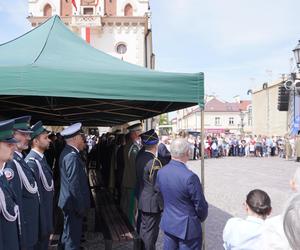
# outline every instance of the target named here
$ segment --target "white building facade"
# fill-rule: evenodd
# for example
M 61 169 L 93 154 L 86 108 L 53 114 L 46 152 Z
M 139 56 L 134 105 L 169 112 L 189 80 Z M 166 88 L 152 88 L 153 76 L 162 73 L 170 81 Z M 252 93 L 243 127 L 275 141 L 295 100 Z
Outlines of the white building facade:
M 289 111 L 279 111 L 277 105 L 278 107 L 278 93 L 279 87 L 283 84 L 283 80 L 278 80 L 271 83 L 265 83 L 258 88 L 252 90 L 253 119 L 253 133 L 257 135 L 276 136 L 283 136 L 289 132 Z
M 28 0 L 29 6 L 29 14 L 28 19 L 31 23 L 32 27 L 36 27 L 50 17 L 54 15 L 59 15 L 65 24 L 74 32 L 92 46 L 102 51 L 125 61 L 149 68 L 154 68 L 154 62 L 155 58 L 153 52 L 152 45 L 151 14 L 149 6 L 149 0 Z
M 206 134 L 219 134 L 232 133 L 236 134 L 245 133 L 250 134 L 252 131 L 252 108 L 251 101 L 245 100 L 239 100 L 235 102 L 228 102 L 218 99 L 215 97 L 211 97 L 206 100 L 204 115 L 204 129 Z M 200 110 L 198 106 L 188 108 L 177 111 L 176 123 L 177 131 L 184 130 L 201 131 L 201 117 Z

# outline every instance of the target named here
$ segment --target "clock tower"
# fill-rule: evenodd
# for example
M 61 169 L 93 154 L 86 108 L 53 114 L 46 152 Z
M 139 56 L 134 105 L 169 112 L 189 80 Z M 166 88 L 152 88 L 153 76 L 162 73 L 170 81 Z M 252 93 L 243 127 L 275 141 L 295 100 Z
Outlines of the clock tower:
M 74 32 L 92 46 L 111 55 L 131 63 L 153 69 L 155 65 L 154 63 L 155 59 L 152 46 L 151 14 L 149 4 L 149 0 L 28 0 L 29 8 L 29 14 L 28 19 L 33 27 L 37 26 L 53 15 L 59 15 L 64 23 L 68 26 L 70 30 Z

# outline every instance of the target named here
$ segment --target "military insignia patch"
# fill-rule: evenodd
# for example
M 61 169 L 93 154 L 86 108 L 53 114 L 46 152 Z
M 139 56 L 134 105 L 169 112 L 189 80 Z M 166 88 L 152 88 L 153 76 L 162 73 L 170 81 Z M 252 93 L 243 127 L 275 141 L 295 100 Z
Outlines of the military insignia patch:
M 5 168 L 4 170 L 4 174 L 6 178 L 8 181 L 13 179 L 15 174 L 14 175 L 14 171 L 10 168 Z

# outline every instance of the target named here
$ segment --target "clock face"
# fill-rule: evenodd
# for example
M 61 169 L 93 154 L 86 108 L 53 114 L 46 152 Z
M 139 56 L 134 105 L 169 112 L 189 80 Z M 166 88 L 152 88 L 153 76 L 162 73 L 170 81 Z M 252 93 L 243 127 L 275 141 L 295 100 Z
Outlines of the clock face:
M 116 49 L 117 51 L 117 53 L 121 54 L 125 54 L 127 52 L 127 48 L 125 44 L 121 43 L 119 44 L 118 44 Z

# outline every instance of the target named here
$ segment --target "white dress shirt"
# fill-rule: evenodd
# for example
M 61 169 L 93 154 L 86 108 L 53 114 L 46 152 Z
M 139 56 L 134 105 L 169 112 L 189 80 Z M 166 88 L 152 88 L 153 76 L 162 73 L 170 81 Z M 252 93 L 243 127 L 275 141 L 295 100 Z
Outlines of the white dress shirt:
M 249 216 L 245 219 L 237 218 L 232 218 L 228 220 L 223 231 L 223 239 L 224 243 L 223 245 L 226 250 L 261 250 L 262 240 L 262 231 L 264 223 L 264 220 L 253 216 Z
M 265 221 L 262 233 L 263 237 L 263 246 L 262 250 L 292 250 L 285 235 L 283 227 L 283 217 L 282 215 L 278 215 L 268 219 Z
M 17 151 L 14 152 L 19 156 L 19 157 L 23 159 L 23 157 L 22 153 L 21 153 Z
M 31 150 L 34 151 L 36 153 L 43 159 L 44 155 L 44 154 L 34 149 Z

